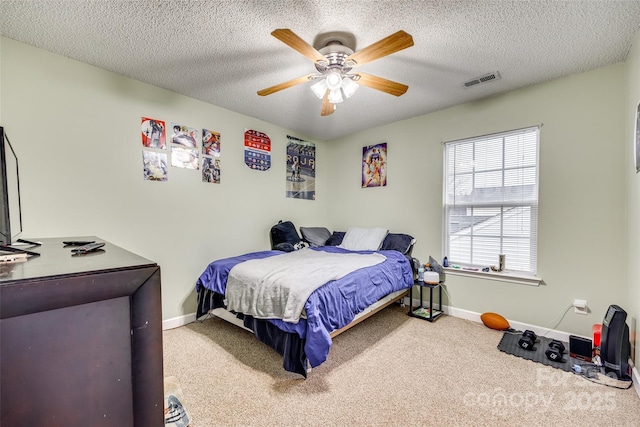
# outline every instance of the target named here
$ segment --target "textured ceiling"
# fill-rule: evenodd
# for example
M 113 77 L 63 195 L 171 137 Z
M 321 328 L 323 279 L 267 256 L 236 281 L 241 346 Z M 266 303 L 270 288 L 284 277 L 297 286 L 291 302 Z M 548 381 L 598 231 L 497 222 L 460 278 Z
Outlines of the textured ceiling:
M 307 0 L 289 1 L 249 1 L 233 0 L 211 1 L 22 1 L 0 0 L 0 33 L 4 36 L 141 81 L 294 130 L 309 137 L 328 140 L 368 128 L 424 114 L 540 82 L 623 61 L 640 26 L 640 1 L 428 1 Z M 305 83 L 265 97 L 255 94 L 258 90 L 316 71 L 311 61 L 270 35 L 276 28 L 289 28 L 313 46 L 328 32 L 346 32 L 353 37 L 357 51 L 399 30 L 404 30 L 413 36 L 415 46 L 361 66 L 358 70 L 409 85 L 406 95 L 397 97 L 362 86 L 353 97 L 338 105 L 337 112 L 327 117 L 320 117 L 320 102 Z M 498 70 L 502 79 L 469 88 L 462 86 L 465 81 Z

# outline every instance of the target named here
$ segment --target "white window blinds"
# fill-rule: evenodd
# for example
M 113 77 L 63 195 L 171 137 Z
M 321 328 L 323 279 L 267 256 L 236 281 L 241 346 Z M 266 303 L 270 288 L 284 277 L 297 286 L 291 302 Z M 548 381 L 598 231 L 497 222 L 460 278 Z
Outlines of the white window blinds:
M 539 126 L 445 143 L 444 148 L 444 249 L 449 262 L 479 267 L 498 266 L 499 254 L 506 254 L 506 270 L 535 274 L 537 265 L 538 156 L 539 138 Z

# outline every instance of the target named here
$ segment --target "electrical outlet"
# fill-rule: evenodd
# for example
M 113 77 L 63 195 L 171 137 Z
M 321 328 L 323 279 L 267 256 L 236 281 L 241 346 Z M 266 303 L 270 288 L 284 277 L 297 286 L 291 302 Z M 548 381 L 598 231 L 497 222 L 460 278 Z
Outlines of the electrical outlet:
M 574 311 L 575 313 L 580 314 L 588 314 L 588 309 L 587 302 L 588 301 L 584 300 L 575 299 L 573 303 Z

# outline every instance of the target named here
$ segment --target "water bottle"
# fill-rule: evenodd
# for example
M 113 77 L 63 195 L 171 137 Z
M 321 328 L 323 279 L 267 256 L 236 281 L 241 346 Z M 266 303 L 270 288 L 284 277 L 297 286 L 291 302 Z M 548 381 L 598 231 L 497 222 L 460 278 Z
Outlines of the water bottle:
M 447 259 L 446 255 L 443 260 L 443 266 L 445 267 L 449 267 L 448 257 Z
M 418 279 L 416 279 L 420 282 L 424 281 L 424 271 L 425 271 L 423 267 L 419 267 L 418 270 Z

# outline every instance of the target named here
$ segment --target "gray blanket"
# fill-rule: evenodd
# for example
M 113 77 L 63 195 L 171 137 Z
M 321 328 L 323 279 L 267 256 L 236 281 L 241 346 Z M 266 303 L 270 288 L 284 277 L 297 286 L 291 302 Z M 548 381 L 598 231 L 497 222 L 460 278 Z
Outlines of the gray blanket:
M 286 322 L 296 323 L 300 318 L 306 301 L 313 291 L 330 281 L 339 279 L 356 270 L 383 262 L 387 258 L 380 254 L 358 254 L 354 253 L 342 254 L 322 252 L 308 248 L 263 259 L 249 260 L 236 265 L 230 271 L 226 288 L 226 304 L 228 309 L 262 319 L 281 319 Z

